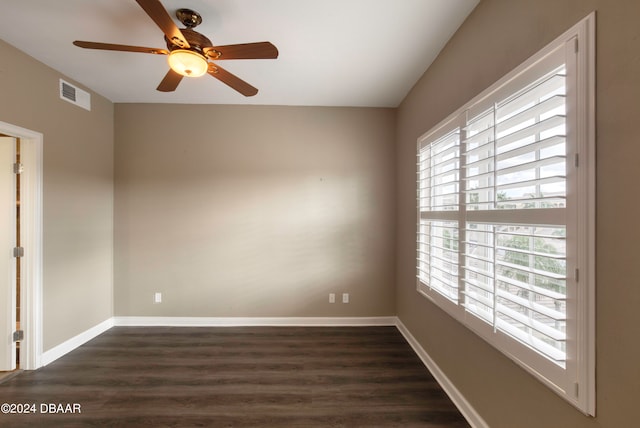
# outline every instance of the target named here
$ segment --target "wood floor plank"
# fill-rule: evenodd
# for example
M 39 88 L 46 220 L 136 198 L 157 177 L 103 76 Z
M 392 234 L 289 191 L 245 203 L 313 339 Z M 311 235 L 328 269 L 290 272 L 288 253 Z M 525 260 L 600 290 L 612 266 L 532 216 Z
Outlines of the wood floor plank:
M 143 427 L 469 427 L 467 423 L 395 327 L 115 327 L 42 369 L 24 372 L 0 385 L 0 403 L 36 403 L 38 414 L 0 414 L 0 426 L 43 426 L 86 427 L 96 426 Z M 42 404 L 81 405 L 81 414 L 53 414 L 40 412 Z

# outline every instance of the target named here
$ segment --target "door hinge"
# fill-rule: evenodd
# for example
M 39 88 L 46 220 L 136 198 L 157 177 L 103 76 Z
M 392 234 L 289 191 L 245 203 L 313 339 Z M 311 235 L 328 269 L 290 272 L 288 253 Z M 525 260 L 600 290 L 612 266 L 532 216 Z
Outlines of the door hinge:
M 24 170 L 24 165 L 20 163 L 14 163 L 13 166 L 13 170 L 14 174 L 21 174 Z
M 14 247 L 13 251 L 13 255 L 15 258 L 24 257 L 24 248 L 22 247 Z
M 579 154 L 576 153 L 574 159 L 574 163 L 576 168 L 580 167 L 579 166 Z
M 574 52 L 577 53 L 578 53 L 579 49 L 579 41 L 576 37 L 574 44 Z
M 575 281 L 578 282 L 579 282 L 579 270 L 577 267 L 575 270 Z
M 24 330 L 18 330 L 13 333 L 13 342 L 18 342 L 24 340 Z

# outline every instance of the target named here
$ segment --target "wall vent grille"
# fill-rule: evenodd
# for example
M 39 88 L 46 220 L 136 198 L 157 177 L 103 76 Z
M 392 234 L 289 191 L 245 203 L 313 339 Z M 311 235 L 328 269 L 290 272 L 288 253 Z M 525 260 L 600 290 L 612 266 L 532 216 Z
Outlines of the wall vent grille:
M 60 98 L 71 103 L 90 111 L 91 107 L 90 94 L 87 92 L 67 82 L 60 78 Z

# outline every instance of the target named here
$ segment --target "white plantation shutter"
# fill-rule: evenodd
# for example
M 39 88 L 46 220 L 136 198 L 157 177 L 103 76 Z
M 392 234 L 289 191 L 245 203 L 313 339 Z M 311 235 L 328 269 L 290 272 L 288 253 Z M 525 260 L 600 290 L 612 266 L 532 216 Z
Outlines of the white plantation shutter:
M 592 21 L 585 20 L 499 82 L 477 97 L 418 141 L 418 199 L 417 266 L 418 290 L 483 337 L 584 411 L 593 413 L 594 402 L 593 345 L 593 275 L 578 281 L 578 271 L 592 263 L 593 251 L 583 247 L 593 241 L 593 125 L 593 112 L 585 107 L 593 91 L 587 53 L 580 54 L 577 40 L 592 48 Z M 579 170 L 579 154 L 589 162 Z M 580 384 L 586 392 L 578 393 Z
M 499 210 L 504 212 L 489 214 L 492 222 L 466 223 L 464 278 L 465 309 L 491 325 L 493 329 L 502 331 L 561 366 L 566 362 L 566 250 L 565 246 L 566 164 L 566 68 L 563 55 L 555 55 L 547 63 L 550 70 L 522 87 L 511 87 L 513 94 L 504 100 L 497 100 L 492 108 L 468 120 L 464 142 L 465 168 L 464 192 L 469 219 L 487 217 L 486 211 Z M 537 224 L 526 223 L 543 213 L 530 214 L 525 211 L 530 209 L 548 210 L 547 216 Z M 549 218 L 557 218 L 558 224 L 549 224 Z
M 421 220 L 418 244 L 418 265 L 419 277 L 429 289 L 434 290 L 453 302 L 458 302 L 458 271 L 459 265 L 458 246 L 458 222 Z
M 564 228 L 539 227 L 532 225 L 492 225 L 467 223 L 468 241 L 465 245 L 465 310 L 490 324 L 494 329 L 502 331 L 563 367 L 566 360 L 566 261 Z
M 430 211 L 437 211 L 458 210 L 459 202 L 459 176 L 460 154 L 460 133 L 458 128 L 454 130 L 423 149 L 420 153 L 419 157 L 421 176 L 420 187 L 421 191 L 420 196 L 421 206 Z
M 495 201 L 497 208 L 544 208 L 564 206 L 566 197 L 566 167 L 565 133 L 566 123 L 565 108 L 566 88 L 565 65 L 563 64 L 510 99 L 498 104 L 495 112 L 496 122 L 496 187 L 497 195 L 505 195 L 504 199 Z
M 425 287 L 438 293 L 452 302 L 458 302 L 458 285 L 459 253 L 458 218 L 460 187 L 460 129 L 454 126 L 450 131 L 419 152 L 419 199 L 420 211 L 425 214 L 420 218 L 418 237 L 418 275 Z M 428 215 L 429 211 L 436 214 Z

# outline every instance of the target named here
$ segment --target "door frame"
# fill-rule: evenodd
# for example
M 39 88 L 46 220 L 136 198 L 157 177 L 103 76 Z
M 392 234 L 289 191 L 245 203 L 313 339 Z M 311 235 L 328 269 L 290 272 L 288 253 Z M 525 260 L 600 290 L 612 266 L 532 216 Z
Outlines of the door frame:
M 0 133 L 13 137 L 21 138 L 21 162 L 24 166 L 24 170 L 21 174 L 21 244 L 25 249 L 24 255 L 21 259 L 21 327 L 25 334 L 24 339 L 21 343 L 20 355 L 21 369 L 32 370 L 41 367 L 43 340 L 43 307 L 42 303 L 43 287 L 43 135 L 44 134 L 0 121 Z

